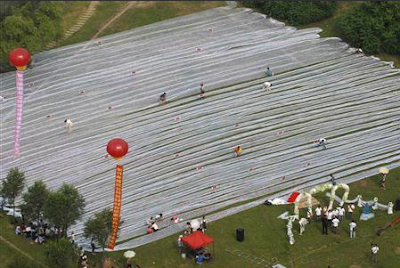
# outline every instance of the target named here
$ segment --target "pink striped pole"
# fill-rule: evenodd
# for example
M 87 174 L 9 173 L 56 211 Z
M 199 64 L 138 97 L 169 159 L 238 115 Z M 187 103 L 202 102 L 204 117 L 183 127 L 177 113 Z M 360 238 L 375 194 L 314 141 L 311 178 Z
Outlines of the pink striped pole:
M 20 152 L 20 145 L 19 143 L 21 135 L 21 130 L 22 118 L 23 110 L 24 88 L 24 71 L 20 70 L 16 70 L 16 113 L 15 122 L 14 143 L 14 158 L 18 157 Z

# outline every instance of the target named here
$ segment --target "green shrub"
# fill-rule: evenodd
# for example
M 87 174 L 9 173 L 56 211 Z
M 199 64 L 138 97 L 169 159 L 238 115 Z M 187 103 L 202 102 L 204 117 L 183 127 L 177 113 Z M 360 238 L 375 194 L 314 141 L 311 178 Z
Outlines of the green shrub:
M 288 20 L 290 24 L 295 26 L 309 23 L 321 20 L 332 15 L 335 10 L 337 5 L 337 1 L 307 1 L 303 2 L 297 1 L 243 1 L 243 6 L 252 8 L 256 8 L 266 15 L 278 19 Z
M 400 2 L 395 2 L 379 1 L 377 2 L 364 2 L 358 6 L 343 15 L 338 22 L 338 30 L 342 39 L 355 47 L 360 47 L 368 54 L 383 52 L 391 54 L 400 54 Z
M 0 24 L 0 72 L 14 70 L 14 67 L 9 65 L 8 60 L 8 56 L 11 50 L 18 47 L 22 47 L 26 49 L 32 54 L 38 52 L 44 44 L 57 39 L 61 37 L 63 33 L 61 13 L 63 4 L 61 2 L 51 1 L 26 1 L 25 3 L 17 5 L 7 4 L 7 10 L 2 13 Z

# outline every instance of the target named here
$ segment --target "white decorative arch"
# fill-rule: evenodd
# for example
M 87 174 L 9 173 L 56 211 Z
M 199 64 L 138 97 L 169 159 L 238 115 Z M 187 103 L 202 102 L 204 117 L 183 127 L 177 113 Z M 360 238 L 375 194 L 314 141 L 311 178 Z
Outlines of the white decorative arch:
M 327 190 L 331 190 L 331 195 L 328 210 L 332 210 L 334 199 L 335 201 L 335 196 L 336 190 L 342 188 L 345 192 L 340 203 L 340 206 L 344 206 L 342 205 L 347 201 L 350 190 L 349 186 L 347 184 L 341 183 L 334 185 L 331 183 L 326 183 L 326 184 L 318 186 L 311 188 L 309 192 L 303 192 L 299 194 L 295 200 L 294 205 L 294 214 L 298 220 L 299 218 L 299 209 L 298 207 L 300 202 L 303 197 L 307 197 L 307 201 L 308 209 L 312 209 L 312 195 L 313 195 L 319 192 L 323 192 Z

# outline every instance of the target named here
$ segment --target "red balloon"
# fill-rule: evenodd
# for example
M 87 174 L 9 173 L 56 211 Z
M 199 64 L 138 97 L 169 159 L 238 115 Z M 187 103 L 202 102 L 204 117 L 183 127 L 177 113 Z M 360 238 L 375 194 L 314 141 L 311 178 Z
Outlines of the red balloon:
M 128 146 L 127 142 L 122 139 L 118 138 L 117 138 L 110 141 L 109 142 L 107 146 L 107 152 L 112 156 L 115 158 L 121 158 L 127 154 L 128 152 Z
M 10 52 L 9 56 L 9 60 L 10 64 L 16 67 L 20 67 L 28 65 L 29 62 L 31 58 L 31 56 L 27 50 L 23 48 L 17 48 Z

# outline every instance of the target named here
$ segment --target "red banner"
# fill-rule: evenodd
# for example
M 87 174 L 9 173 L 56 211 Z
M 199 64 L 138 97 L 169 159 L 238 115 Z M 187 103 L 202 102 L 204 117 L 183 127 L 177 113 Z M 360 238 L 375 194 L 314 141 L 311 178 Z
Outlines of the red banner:
M 113 249 L 114 249 L 115 244 L 117 236 L 120 219 L 121 206 L 122 192 L 123 170 L 123 166 L 121 165 L 117 165 L 116 168 L 115 186 L 114 193 L 114 200 L 113 211 L 112 226 L 113 230 L 109 243 L 108 248 Z

